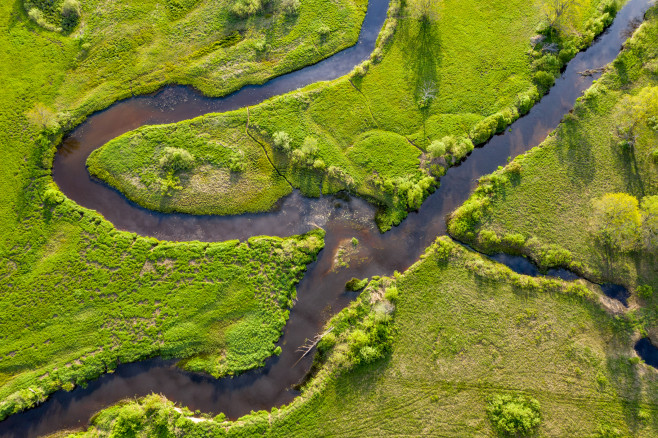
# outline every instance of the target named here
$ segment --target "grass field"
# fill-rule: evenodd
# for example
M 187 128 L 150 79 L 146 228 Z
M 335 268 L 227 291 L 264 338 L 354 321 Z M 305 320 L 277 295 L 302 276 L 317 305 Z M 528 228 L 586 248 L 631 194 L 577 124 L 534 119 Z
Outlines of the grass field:
M 406 273 L 393 279 L 379 279 L 369 286 L 358 301 L 327 324 L 351 333 L 337 334 L 332 349 L 323 348 L 326 362 L 299 398 L 289 406 L 270 412 L 258 412 L 230 424 L 221 417 L 192 422 L 193 413 L 173 411 L 171 404 L 154 395 L 142 403 L 126 402 L 99 413 L 88 431 L 76 436 L 103 436 L 132 429 L 136 436 L 150 436 L 158 426 L 165 436 L 497 436 L 486 414 L 487 401 L 496 394 L 521 394 L 539 400 L 541 420 L 536 436 L 620 437 L 625 436 L 650 437 L 658 433 L 658 372 L 634 359 L 632 325 L 605 312 L 597 302 L 598 287 L 583 282 L 569 283 L 556 280 L 526 278 L 442 238 Z M 376 320 L 388 298 L 395 302 L 395 311 L 387 310 L 396 327 L 389 353 L 369 364 L 354 365 L 349 355 L 359 337 L 350 334 L 362 330 L 360 323 L 341 325 L 341 320 Z M 363 309 L 370 309 L 363 318 Z
M 567 115 L 556 131 L 542 145 L 515 159 L 508 167 L 481 179 L 479 187 L 469 201 L 454 213 L 449 225 L 451 234 L 488 252 L 504 250 L 528 255 L 544 267 L 567 266 L 597 281 L 610 281 L 625 285 L 636 292 L 643 287 L 658 288 L 658 275 L 655 250 L 650 232 L 634 242 L 632 237 L 629 242 L 600 240 L 601 224 L 595 223 L 597 215 L 596 202 L 607 194 L 624 193 L 645 201 L 658 193 L 658 181 L 654 156 L 658 140 L 654 119 L 658 113 L 658 82 L 656 58 L 658 54 L 658 24 L 655 7 L 649 14 L 650 18 L 627 45 L 626 49 L 601 78 L 578 102 L 572 114 Z M 633 305 L 644 304 L 654 308 L 656 303 L 648 295 L 641 299 L 634 293 Z M 646 212 L 643 228 L 650 225 L 650 212 Z
M 244 124 L 233 128 L 232 136 L 237 137 L 245 129 L 261 144 L 276 168 L 292 186 L 312 197 L 347 189 L 384 206 L 377 220 L 383 231 L 400 222 L 410 210 L 416 209 L 436 185 L 435 177 L 470 151 L 472 142 L 481 143 L 526 111 L 546 90 L 562 64 L 571 57 L 610 21 L 614 3 L 606 1 L 585 1 L 570 17 L 570 24 L 578 33 L 565 34 L 558 40 L 562 50 L 557 56 L 532 49 L 530 40 L 536 33 L 543 16 L 541 4 L 523 1 L 506 2 L 492 1 L 485 7 L 478 1 L 446 0 L 425 15 L 418 15 L 419 2 L 409 2 L 401 9 L 393 4 L 387 28 L 396 26 L 394 36 L 386 29 L 371 59 L 358 67 L 350 75 L 326 84 L 314 84 L 300 91 L 277 97 L 249 109 L 248 129 Z M 136 184 L 136 175 L 142 175 L 155 165 L 151 141 L 139 140 L 140 133 L 129 133 L 119 142 L 110 142 L 107 153 L 97 154 L 91 165 L 92 171 L 142 205 L 186 212 L 227 214 L 226 202 L 208 199 L 201 185 L 183 184 L 181 194 L 165 199 Z M 435 156 L 428 153 L 428 145 L 447 136 L 462 140 L 460 147 L 448 147 Z M 275 186 L 267 196 L 267 203 L 237 206 L 232 213 L 262 209 L 283 193 Z M 203 121 L 213 120 L 225 126 L 238 116 L 230 114 L 204 116 Z M 223 178 L 210 178 L 206 184 L 225 187 L 224 192 L 232 191 L 233 181 Z M 128 144 L 141 159 L 124 163 L 115 158 L 126 152 Z M 282 132 L 287 135 L 288 141 L 284 146 L 275 144 L 275 135 Z M 205 133 L 202 123 L 193 123 L 196 136 Z M 175 128 L 165 126 L 161 128 L 169 136 Z M 305 147 L 307 140 L 315 143 L 313 148 Z M 272 174 L 272 169 L 263 169 L 265 176 Z
M 53 390 L 72 387 L 115 367 L 118 360 L 124 362 L 159 354 L 187 358 L 186 367 L 222 376 L 258 366 L 271 354 L 287 317 L 295 286 L 307 265 L 323 246 L 321 233 L 286 239 L 255 238 L 248 243 L 230 242 L 213 244 L 161 242 L 114 230 L 103 218 L 66 200 L 53 184 L 50 174 L 53 151 L 63 132 L 86 115 L 132 93 L 143 93 L 173 82 L 194 85 L 212 95 L 224 94 L 249 82 L 257 82 L 316 61 L 355 42 L 365 12 L 366 2 L 306 0 L 295 16 L 280 14 L 277 2 L 263 12 L 241 20 L 227 13 L 228 2 L 87 1 L 83 3 L 80 23 L 68 34 L 45 30 L 28 18 L 20 0 L 0 4 L 0 32 L 2 92 L 0 96 L 0 142 L 4 156 L 0 172 L 0 395 L 0 418 L 40 402 Z M 322 39 L 312 28 L 322 21 L 330 31 Z M 256 48 L 256 43 L 265 39 L 264 51 Z
M 90 173 L 122 191 L 130 199 L 149 209 L 163 211 L 175 211 L 200 214 L 233 214 L 269 210 L 279 198 L 290 193 L 292 189 L 286 180 L 273 168 L 261 146 L 247 135 L 245 128 L 247 116 L 246 111 L 240 111 L 220 120 L 202 117 L 189 122 L 163 127 L 146 127 L 131 134 L 122 136 L 112 141 L 106 146 L 93 152 L 87 162 Z M 191 154 L 190 168 L 174 172 L 166 163 L 158 162 L 165 156 L 167 148 L 183 149 Z
M 76 122 L 91 112 L 104 108 L 118 99 L 154 91 L 166 84 L 190 84 L 210 96 L 225 95 L 249 83 L 261 83 L 270 78 L 318 61 L 356 42 L 367 4 L 364 0 L 304 0 L 295 14 L 284 14 L 280 1 L 266 2 L 263 12 L 239 18 L 230 11 L 235 0 L 130 1 L 105 2 L 93 0 L 84 2 L 81 23 L 68 39 L 59 43 L 73 52 L 65 56 L 69 74 L 62 78 L 53 107 L 66 113 L 63 118 Z M 25 22 L 19 2 L 14 2 L 13 19 Z M 56 39 L 56 34 L 40 31 L 40 38 Z M 329 32 L 320 34 L 320 27 L 326 28 Z
M 366 2 L 304 0 L 295 19 L 269 9 L 243 20 L 227 14 L 226 1 L 84 1 L 79 24 L 69 34 L 47 31 L 28 18 L 19 0 L 0 4 L 1 49 L 0 140 L 4 155 L 0 175 L 0 419 L 39 402 L 50 392 L 82 383 L 123 362 L 158 354 L 190 358 L 185 366 L 220 376 L 255 367 L 272 353 L 302 272 L 322 246 L 322 233 L 284 239 L 264 238 L 214 244 L 161 242 L 117 231 L 101 217 L 66 200 L 51 181 L 52 154 L 63 133 L 87 115 L 129 95 L 148 92 L 172 82 L 190 84 L 211 95 L 219 95 L 315 61 L 355 42 Z M 437 18 L 418 21 L 409 10 L 400 16 L 396 34 L 365 72 L 275 99 L 248 111 L 250 143 L 246 143 L 244 111 L 207 118 L 225 130 L 206 140 L 227 144 L 206 153 L 211 180 L 226 176 L 225 161 L 242 169 L 247 185 L 262 184 L 269 193 L 247 192 L 233 204 L 221 201 L 211 208 L 262 209 L 288 189 L 266 165 L 255 144 L 260 143 L 286 179 L 309 195 L 349 188 L 390 207 L 380 223 L 383 229 L 400 220 L 430 189 L 427 172 L 419 166 L 430 141 L 449 135 L 483 138 L 516 116 L 514 109 L 535 101 L 536 67 L 526 54 L 540 16 L 539 4 L 520 1 L 462 2 L 446 0 Z M 440 369 L 427 368 L 447 354 L 448 370 L 458 369 L 454 354 L 437 347 L 437 359 L 415 358 L 419 347 L 436 341 L 439 320 L 460 315 L 453 311 L 461 298 L 471 312 L 484 296 L 504 296 L 503 311 L 517 312 L 532 298 L 556 321 L 582 321 L 585 343 L 599 360 L 575 359 L 585 383 L 574 383 L 589 399 L 569 405 L 582 423 L 594 406 L 604 406 L 601 416 L 582 426 L 589 431 L 606 422 L 624 430 L 654 431 L 655 423 L 643 424 L 644 410 L 655 418 L 646 397 L 656 400 L 644 367 L 627 361 L 629 328 L 613 329 L 607 315 L 588 302 L 570 311 L 576 299 L 537 293 L 540 298 L 516 294 L 505 280 L 473 278 L 462 262 L 438 268 L 424 261 L 428 281 L 399 280 L 400 300 L 395 316 L 400 333 L 386 359 L 328 380 L 325 393 L 308 392 L 274 423 L 282 435 L 300 426 L 324 428 L 329 433 L 353 425 L 340 421 L 349 406 L 353 418 L 385 390 L 376 383 L 380 378 L 392 392 L 382 414 L 401 408 L 396 388 L 405 387 L 405 375 L 436 379 Z M 417 412 L 428 413 L 405 423 L 382 417 L 381 433 L 398 427 L 421 432 L 440 405 L 427 391 Z M 495 389 L 531 391 L 558 418 L 562 383 L 544 396 L 537 381 L 524 380 Z M 554 323 L 556 335 L 531 351 L 555 354 L 555 362 L 565 364 L 566 323 Z M 573 21 L 585 45 L 592 31 L 588 18 L 601 15 L 603 1 L 586 2 Z M 483 411 L 464 404 L 454 415 L 457 433 L 481 422 Z M 499 356 L 511 376 L 530 357 L 509 348 Z M 285 131 L 302 156 L 274 151 L 273 133 Z M 263 413 L 234 426 L 248 435 L 250 427 L 267 428 L 268 415 Z M 419 307 L 428 312 L 434 302 L 438 310 L 427 317 L 428 327 L 414 327 Z M 452 393 L 452 402 L 459 404 L 461 391 L 452 392 L 452 379 L 434 389 Z M 532 345 L 544 328 L 528 330 L 517 335 Z M 440 284 L 456 295 L 448 305 L 436 291 Z M 422 98 L 428 83 L 436 88 L 434 99 Z M 464 375 L 473 389 L 482 375 Z M 492 325 L 512 315 L 491 313 Z M 504 347 L 511 329 L 497 333 Z M 596 383 L 610 389 L 594 393 L 591 376 Z M 545 379 L 562 378 L 560 372 L 547 371 Z M 557 421 L 548 431 L 568 427 Z M 464 395 L 478 404 L 475 391 Z M 419 56 L 410 50 L 420 40 Z M 266 196 L 256 208 L 253 198 Z M 619 344 L 627 350 L 605 350 Z M 481 313 L 467 322 L 480 323 Z M 235 150 L 233 141 L 248 145 Z M 454 157 L 445 155 L 439 158 L 451 163 Z M 395 160 L 384 157 L 395 149 Z M 144 163 L 136 152 L 134 164 Z

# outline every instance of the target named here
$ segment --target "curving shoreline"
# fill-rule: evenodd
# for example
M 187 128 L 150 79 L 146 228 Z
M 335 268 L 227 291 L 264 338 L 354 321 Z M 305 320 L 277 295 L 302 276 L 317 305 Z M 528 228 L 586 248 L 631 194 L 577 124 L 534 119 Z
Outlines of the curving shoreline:
M 231 379 L 214 380 L 183 372 L 158 359 L 120 366 L 116 373 L 91 382 L 87 389 L 76 389 L 70 393 L 58 392 L 40 407 L 11 417 L 0 424 L 0 436 L 30 436 L 85 424 L 89 417 L 85 410 L 94 411 L 128 395 L 144 395 L 152 391 L 162 392 L 170 398 L 196 409 L 225 413 L 234 418 L 252 410 L 266 409 L 289 402 L 297 394 L 287 388 L 301 379 L 310 365 L 311 358 L 307 358 L 294 367 L 290 366 L 298 357 L 294 350 L 321 327 L 325 317 L 348 304 L 352 295 L 344 292 L 344 284 L 350 277 L 369 277 L 406 269 L 438 235 L 446 233 L 443 217 L 467 198 L 479 176 L 489 173 L 505 162 L 508 156 L 514 156 L 538 144 L 558 123 L 584 89 L 588 88 L 593 79 L 580 76 L 578 71 L 608 64 L 619 51 L 627 23 L 643 15 L 647 0 L 631 0 L 619 13 L 610 29 L 587 50 L 572 60 L 554 87 L 527 115 L 513 124 L 511 132 L 495 137 L 483 148 L 476 149 L 464 163 L 448 171 L 441 181 L 441 187 L 426 200 L 418 213 L 413 213 L 398 227 L 381 236 L 372 222 L 374 207 L 359 199 L 343 201 L 330 197 L 314 200 L 304 199 L 297 193 L 286 199 L 275 213 L 224 218 L 225 222 L 212 222 L 216 218 L 205 218 L 193 224 L 187 223 L 184 215 L 153 214 L 157 236 L 180 233 L 181 240 L 191 240 L 185 236 L 201 236 L 208 239 L 226 240 L 220 233 L 242 233 L 247 229 L 255 234 L 275 234 L 267 226 L 279 227 L 292 235 L 291 226 L 299 227 L 321 225 L 327 230 L 326 247 L 298 287 L 299 301 L 291 311 L 290 319 L 280 343 L 284 348 L 281 357 L 270 359 L 265 368 Z M 355 236 L 361 241 L 366 262 L 338 272 L 331 271 L 332 256 L 342 240 Z M 112 118 L 92 118 L 78 129 L 84 134 L 113 135 L 113 128 L 124 127 L 100 123 Z M 67 190 L 64 164 L 73 144 L 65 144 L 56 158 L 55 179 L 66 194 L 77 201 Z M 152 97 L 130 99 L 140 108 L 140 99 L 158 98 L 167 101 L 169 89 Z M 127 114 L 119 111 L 113 117 L 116 124 Z M 101 198 L 98 194 L 89 193 L 90 197 Z

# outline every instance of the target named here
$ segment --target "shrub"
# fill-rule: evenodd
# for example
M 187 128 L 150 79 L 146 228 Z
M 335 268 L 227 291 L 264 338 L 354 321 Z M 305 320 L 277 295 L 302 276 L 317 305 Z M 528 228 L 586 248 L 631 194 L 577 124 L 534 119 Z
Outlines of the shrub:
M 495 232 L 491 230 L 480 230 L 478 237 L 478 242 L 481 247 L 486 251 L 494 250 L 501 244 L 501 240 Z
M 289 15 L 297 15 L 299 11 L 301 4 L 300 0 L 283 0 L 281 4 L 281 9 L 284 14 Z
M 317 27 L 317 32 L 323 39 L 327 37 L 331 31 L 329 27 L 326 24 L 322 23 Z
M 438 158 L 442 156 L 446 153 L 446 145 L 440 140 L 434 140 L 430 145 L 428 148 L 428 154 L 429 152 L 431 158 Z
M 534 81 L 537 86 L 543 88 L 541 89 L 547 90 L 552 87 L 555 81 L 555 77 L 551 73 L 544 71 L 537 71 L 533 76 Z
M 182 148 L 166 147 L 162 156 L 159 161 L 159 164 L 162 169 L 166 171 L 172 171 L 173 173 L 190 170 L 194 164 L 194 158 L 190 152 Z
M 297 165 L 304 167 L 313 167 L 316 161 L 315 159 L 318 152 L 318 141 L 313 137 L 308 136 L 305 139 L 303 144 L 301 148 L 293 151 L 292 162 Z
M 644 300 L 650 300 L 653 296 L 653 288 L 649 285 L 641 285 L 637 287 L 637 292 L 639 297 Z
M 478 122 L 472 129 L 470 134 L 472 142 L 477 145 L 480 144 L 485 143 L 490 137 L 496 133 L 498 126 L 498 118 L 494 116 L 490 116 Z
M 291 138 L 287 132 L 283 131 L 279 131 L 274 133 L 273 138 L 274 146 L 279 149 L 285 152 L 289 152 L 291 148 Z
M 28 17 L 41 27 L 51 31 L 58 32 L 62 29 L 58 27 L 49 22 L 45 17 L 43 13 L 40 9 L 36 8 L 31 8 L 28 12 Z
M 396 303 L 398 299 L 399 295 L 399 291 L 397 287 L 392 286 L 385 289 L 385 293 L 384 295 L 385 299 L 393 303 Z
M 230 171 L 240 173 L 238 172 L 243 172 L 245 171 L 247 166 L 242 156 L 236 154 L 229 159 L 228 163 L 228 167 Z
M 264 5 L 263 0 L 236 0 L 231 7 L 231 12 L 235 15 L 239 17 L 244 18 L 257 13 L 261 11 Z
M 81 13 L 80 5 L 77 0 L 65 0 L 62 4 L 61 10 L 62 22 L 62 26 L 64 30 L 72 30 L 78 24 Z
M 270 47 L 268 43 L 267 43 L 265 39 L 260 39 L 255 42 L 254 45 L 255 50 L 259 52 L 265 52 L 269 51 Z
M 539 425 L 541 421 L 539 402 L 533 398 L 527 398 L 522 396 L 502 395 L 497 395 L 488 403 L 487 412 L 490 420 L 494 428 L 500 433 L 506 436 L 527 436 L 533 432 Z
M 347 282 L 346 285 L 346 289 L 350 291 L 359 291 L 365 288 L 368 283 L 368 279 L 363 279 L 353 278 Z

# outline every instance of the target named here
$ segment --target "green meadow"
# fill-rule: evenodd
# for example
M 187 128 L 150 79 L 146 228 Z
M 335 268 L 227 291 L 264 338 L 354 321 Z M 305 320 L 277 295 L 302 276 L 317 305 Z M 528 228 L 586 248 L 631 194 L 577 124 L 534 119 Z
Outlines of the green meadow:
M 557 130 L 542 144 L 516 159 L 505 168 L 482 178 L 473 196 L 453 214 L 449 224 L 450 234 L 488 252 L 503 250 L 527 255 L 543 267 L 563 266 L 571 268 L 594 280 L 620 283 L 634 291 L 634 305 L 656 306 L 649 289 L 658 287 L 653 220 L 656 211 L 651 202 L 658 193 L 657 163 L 658 67 L 658 25 L 655 7 L 648 15 L 648 20 L 626 45 L 626 49 L 607 69 L 605 73 L 578 101 L 572 113 L 566 115 Z
M 468 152 L 523 114 L 549 88 L 562 65 L 611 21 L 618 4 L 607 1 L 585 1 L 571 12 L 568 23 L 574 31 L 551 36 L 543 45 L 560 43 L 561 51 L 553 54 L 529 43 L 543 24 L 543 4 L 524 1 L 490 2 L 446 0 L 424 10 L 423 2 L 393 3 L 377 46 L 370 59 L 355 68 L 351 74 L 331 82 L 315 84 L 249 108 L 246 122 L 242 110 L 235 113 L 208 115 L 196 120 L 161 126 L 159 136 L 177 144 L 190 143 L 189 151 L 196 159 L 192 166 L 173 175 L 177 182 L 173 190 L 157 189 L 167 185 L 167 171 L 157 166 L 168 141 L 155 141 L 140 129 L 110 142 L 89 159 L 90 171 L 141 205 L 160 210 L 204 214 L 226 214 L 265 210 L 286 192 L 278 182 L 279 174 L 308 197 L 348 190 L 383 207 L 376 221 L 383 232 L 404 219 L 408 211 L 415 210 L 434 189 L 445 169 L 461 160 Z M 211 172 L 197 150 L 200 142 L 238 151 L 243 147 L 245 157 L 259 144 L 274 168 L 255 166 L 245 158 L 245 171 L 231 170 L 228 163 L 216 163 Z M 222 195 L 211 199 L 207 192 L 233 193 L 257 178 L 253 170 L 261 172 L 260 180 L 270 180 L 261 187 L 263 200 L 251 201 L 248 195 L 236 204 Z M 245 130 L 252 139 L 240 144 L 227 144 L 224 137 L 242 137 Z M 205 126 L 210 122 L 226 127 L 219 133 L 209 133 Z M 241 117 L 244 123 L 231 127 L 231 122 Z M 193 134 L 201 140 L 185 140 Z M 122 160 L 127 153 L 136 159 Z
M 614 315 L 601 305 L 601 291 L 594 283 L 525 278 L 441 237 L 412 268 L 391 278 L 374 278 L 355 302 L 326 323 L 336 329 L 319 344 L 312 375 L 297 400 L 279 409 L 253 413 L 236 421 L 197 415 L 156 395 L 120 403 L 98 413 L 82 436 L 357 436 L 408 435 L 497 436 L 657 436 L 657 374 L 637 357 L 631 348 L 638 335 L 656 330 L 654 257 L 649 244 L 655 184 L 656 130 L 649 112 L 656 87 L 656 8 L 620 57 L 546 143 L 483 181 L 473 197 L 451 217 L 451 234 L 486 251 L 505 250 L 528 254 L 544 266 L 569 266 L 593 280 L 612 280 L 629 286 L 635 292 L 632 311 Z M 0 4 L 0 143 L 4 154 L 0 181 L 0 419 L 43 402 L 54 390 L 75 388 L 123 363 L 155 356 L 183 359 L 179 366 L 223 378 L 260 366 L 279 350 L 275 347 L 296 296 L 295 287 L 324 244 L 323 230 L 286 238 L 259 236 L 240 242 L 166 242 L 117 230 L 100 215 L 68 200 L 52 180 L 52 159 L 63 135 L 86 117 L 123 98 L 154 91 L 168 84 L 188 84 L 211 96 L 220 96 L 318 61 L 355 43 L 368 4 L 363 0 L 116 0 L 23 0 Z M 89 157 L 89 171 L 148 209 L 203 214 L 229 214 L 264 211 L 295 188 L 310 197 L 346 190 L 382 206 L 377 221 L 382 232 L 399 223 L 434 190 L 445 170 L 525 112 L 550 88 L 561 67 L 608 25 L 623 2 L 582 0 L 553 28 L 546 26 L 546 1 L 411 0 L 393 3 L 372 57 L 347 76 L 270 99 L 257 106 L 168 125 L 144 127 L 114 139 Z M 610 220 L 606 195 L 624 193 L 631 227 Z M 530 42 L 540 31 L 548 35 L 542 43 Z
M 0 327 L 0 419 L 41 402 L 55 389 L 70 389 L 115 368 L 117 363 L 158 356 L 186 358 L 184 367 L 223 377 L 256 367 L 272 354 L 295 296 L 295 286 L 323 244 L 323 232 L 284 239 L 255 237 L 246 242 L 234 241 L 214 244 L 161 242 L 116 230 L 99 215 L 76 205 L 64 197 L 50 177 L 54 149 L 66 131 L 85 116 L 131 94 L 150 92 L 169 83 L 191 84 L 211 95 L 223 95 L 248 83 L 256 83 L 316 61 L 354 43 L 365 12 L 366 2 L 306 1 L 291 12 L 286 2 L 263 4 L 261 9 L 241 17 L 232 9 L 235 2 L 154 1 L 82 2 L 76 23 L 65 22 L 64 2 L 5 2 L 0 8 L 3 91 L 0 95 L 0 137 L 4 158 L 0 171 Z
M 443 237 L 430 247 L 420 261 L 400 276 L 373 280 L 356 302 L 326 323 L 336 329 L 319 344 L 318 370 L 294 403 L 268 412 L 260 411 L 228 423 L 224 416 L 196 415 L 156 395 L 137 401 L 129 400 L 96 414 L 89 429 L 71 436 L 216 436 L 501 436 L 486 409 L 496 396 L 524 397 L 538 402 L 540 423 L 529 434 L 517 436 L 650 437 L 658 434 L 658 374 L 638 360 L 632 349 L 633 327 L 627 320 L 614 317 L 598 304 L 599 287 L 583 281 L 572 283 L 552 279 L 523 277 L 468 250 Z

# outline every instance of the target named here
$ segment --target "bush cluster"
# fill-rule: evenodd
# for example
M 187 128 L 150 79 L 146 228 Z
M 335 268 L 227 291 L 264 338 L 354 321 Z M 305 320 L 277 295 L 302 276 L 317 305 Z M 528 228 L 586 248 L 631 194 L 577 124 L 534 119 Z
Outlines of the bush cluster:
M 357 300 L 347 308 L 343 310 L 331 319 L 328 325 L 333 328 L 331 332 L 323 337 L 318 344 L 318 356 L 316 360 L 323 361 L 327 360 L 339 369 L 347 370 L 359 365 L 373 362 L 381 358 L 390 351 L 393 338 L 393 314 L 395 307 L 392 302 L 398 295 L 397 289 L 392 286 L 386 286 L 383 280 L 375 277 Z M 373 292 L 379 291 L 383 292 L 378 299 L 373 299 Z
M 540 406 L 539 402 L 533 398 L 521 396 L 506 395 L 496 395 L 490 401 L 487 407 L 487 413 L 494 429 L 504 436 L 517 437 L 530 435 L 541 424 Z
M 23 5 L 30 19 L 40 26 L 48 30 L 56 32 L 70 33 L 78 24 L 81 16 L 81 7 L 78 0 L 24 0 Z
M 241 18 L 245 18 L 249 16 L 254 15 L 262 11 L 266 4 L 267 4 L 268 0 L 235 0 L 231 6 L 231 12 L 235 15 Z

